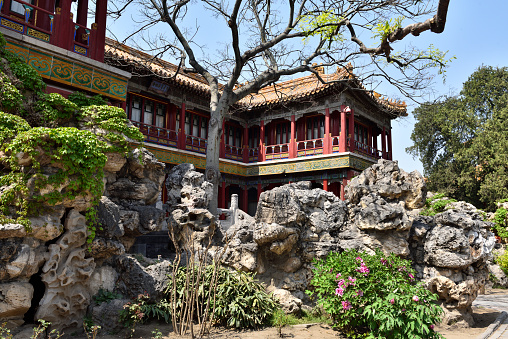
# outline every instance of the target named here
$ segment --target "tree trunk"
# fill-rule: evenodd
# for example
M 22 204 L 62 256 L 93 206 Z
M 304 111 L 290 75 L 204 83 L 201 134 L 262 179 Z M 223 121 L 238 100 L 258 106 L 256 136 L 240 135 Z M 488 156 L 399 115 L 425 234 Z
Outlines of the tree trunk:
M 205 177 L 207 181 L 213 184 L 213 193 L 209 208 L 209 209 L 214 215 L 218 215 L 218 190 L 221 177 L 219 167 L 220 143 L 222 132 L 222 127 L 225 114 L 227 107 L 223 102 L 219 102 L 216 107 L 211 107 L 211 116 L 208 128 L 208 132 L 206 156 L 206 166 Z

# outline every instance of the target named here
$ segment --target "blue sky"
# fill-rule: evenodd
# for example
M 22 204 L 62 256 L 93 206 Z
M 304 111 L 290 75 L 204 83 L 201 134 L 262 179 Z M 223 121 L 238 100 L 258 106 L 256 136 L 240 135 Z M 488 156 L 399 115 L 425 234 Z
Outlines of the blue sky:
M 451 0 L 448 15 L 445 31 L 440 34 L 425 32 L 418 37 L 409 36 L 405 39 L 405 43 L 410 43 L 417 47 L 424 48 L 431 44 L 443 51 L 449 51 L 448 56 L 456 56 L 447 70 L 446 83 L 437 75 L 431 89 L 433 93 L 425 99 L 432 100 L 442 95 L 458 94 L 463 84 L 467 79 L 479 66 L 484 65 L 503 67 L 508 64 L 508 46 L 503 23 L 507 21 L 508 1 L 500 0 L 485 0 L 481 1 L 469 0 Z M 411 112 L 418 105 L 405 98 L 408 105 L 409 116 L 405 118 L 400 118 L 392 123 L 393 139 L 393 158 L 398 161 L 401 168 L 408 172 L 418 169 L 423 175 L 423 167 L 418 159 L 413 159 L 404 149 L 412 145 L 410 137 L 414 124 Z M 134 29 L 134 21 L 137 21 L 138 13 L 132 11 L 116 22 L 109 20 L 108 25 L 117 38 L 121 39 Z M 208 44 L 212 46 L 216 44 L 210 37 L 216 38 L 220 41 L 221 34 L 229 34 L 227 29 L 221 30 L 218 26 L 208 27 L 204 18 L 204 22 L 189 22 L 190 26 L 201 25 L 199 34 L 204 34 L 209 40 Z M 401 94 L 394 88 L 384 86 L 377 89 L 390 97 L 401 98 Z M 156 30 L 150 31 L 150 35 L 159 30 L 169 30 L 161 24 Z

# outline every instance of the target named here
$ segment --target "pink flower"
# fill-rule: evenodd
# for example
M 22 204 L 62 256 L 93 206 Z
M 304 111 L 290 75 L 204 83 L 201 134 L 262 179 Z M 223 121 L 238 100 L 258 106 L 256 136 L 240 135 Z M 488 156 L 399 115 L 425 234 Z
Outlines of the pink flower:
M 349 281 L 350 281 L 354 283 L 356 280 L 356 279 L 350 276 L 348 277 Z
M 415 296 L 414 295 L 412 299 L 414 300 L 412 301 L 418 302 L 419 300 L 419 299 L 416 295 Z
M 362 297 L 364 295 L 363 291 L 359 290 L 358 292 L 357 290 L 357 296 Z
M 342 304 L 343 310 L 347 310 L 346 311 L 352 308 L 352 306 L 350 302 L 348 301 L 342 301 Z
M 360 257 L 356 257 L 356 260 L 362 262 L 363 264 L 363 259 Z
M 337 280 L 340 276 L 341 278 L 341 273 L 338 273 L 336 276 Z
M 392 304 L 394 304 L 395 300 L 394 302 L 394 299 L 391 299 L 390 302 Z
M 363 262 L 362 262 L 360 267 L 356 269 L 356 271 L 362 273 L 366 276 L 370 271 Z
M 432 324 L 428 327 L 432 330 L 433 330 L 435 326 Z
M 387 260 L 385 258 L 381 258 L 380 261 L 382 264 L 386 266 L 387 264 Z
M 410 279 L 413 280 L 414 278 L 414 276 L 410 273 L 408 274 Z
M 338 282 L 338 287 L 344 286 L 345 284 L 345 280 L 344 279 L 340 279 Z
M 343 288 L 339 287 L 337 289 L 336 287 L 335 295 L 342 296 L 343 296 L 344 290 Z

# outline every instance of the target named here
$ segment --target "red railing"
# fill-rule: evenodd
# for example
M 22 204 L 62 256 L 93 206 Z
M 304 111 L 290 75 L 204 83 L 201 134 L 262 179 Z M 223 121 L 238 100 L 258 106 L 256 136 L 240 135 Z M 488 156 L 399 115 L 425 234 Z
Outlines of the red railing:
M 248 162 L 258 162 L 259 160 L 259 148 L 255 147 L 256 148 L 249 148 L 248 151 Z
M 58 46 L 85 56 L 90 56 L 91 36 L 92 30 L 83 25 L 73 22 L 70 18 L 71 13 L 54 12 L 32 4 L 22 0 L 0 0 L 0 16 L 2 16 L 2 26 L 17 32 Z M 15 1 L 24 7 L 24 15 L 11 11 L 11 3 Z M 62 22 L 59 18 L 63 18 Z
M 176 131 L 164 128 L 154 126 L 135 121 L 131 121 L 145 136 L 145 140 L 151 142 L 163 145 L 177 147 L 178 141 L 178 134 Z
M 338 153 L 340 151 L 339 146 L 339 142 L 340 136 L 332 136 L 331 139 L 332 146 L 331 147 L 331 152 L 334 153 Z
M 207 141 L 206 139 L 190 135 L 186 135 L 185 149 L 187 150 L 196 152 L 204 154 L 206 153 Z
M 284 159 L 288 159 L 289 157 L 289 143 L 284 143 L 286 144 L 281 144 L 265 146 L 265 160 L 267 161 L 271 160 Z
M 229 159 L 241 161 L 243 161 L 243 149 L 240 147 L 232 145 L 226 144 L 225 147 L 225 157 Z
M 317 138 L 319 139 L 314 139 L 301 141 L 297 141 L 297 157 L 302 157 L 323 154 L 323 138 Z

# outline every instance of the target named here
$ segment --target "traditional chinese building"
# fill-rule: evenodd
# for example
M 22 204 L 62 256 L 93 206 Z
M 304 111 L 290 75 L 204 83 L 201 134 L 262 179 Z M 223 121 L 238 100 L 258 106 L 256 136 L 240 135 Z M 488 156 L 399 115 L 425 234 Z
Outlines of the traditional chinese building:
M 100 94 L 107 98 L 112 104 L 120 105 L 126 101 L 127 82 L 130 77 L 129 73 L 112 67 L 104 63 L 107 4 L 107 0 L 98 0 L 94 9 L 95 15 L 94 22 L 89 23 L 87 17 L 89 0 L 78 0 L 77 5 L 71 6 L 77 0 L 0 0 L 0 31 L 7 40 L 7 49 L 19 55 L 29 64 L 39 72 L 47 84 L 47 92 L 56 92 L 66 96 L 76 90 L 84 91 L 93 94 Z
M 322 67 L 315 67 L 327 84 L 323 83 L 313 74 L 268 87 L 244 99 L 233 108 L 235 113 L 224 122 L 220 154 L 220 168 L 222 175 L 222 183 L 219 193 L 219 207 L 227 208 L 232 194 L 238 194 L 240 207 L 252 214 L 255 210 L 258 198 L 263 191 L 285 183 L 304 180 L 311 180 L 314 186 L 330 191 L 343 198 L 345 184 L 355 175 L 381 158 L 392 159 L 391 120 L 407 113 L 405 104 L 382 99 L 378 94 L 367 91 L 354 76 L 351 69 L 339 69 L 327 75 Z M 129 79 L 126 108 L 129 119 L 146 135 L 146 145 L 161 161 L 171 164 L 191 162 L 199 169 L 205 169 L 205 159 L 210 93 L 206 81 L 198 75 L 176 74 L 177 66 L 123 45 L 106 40 L 106 62 L 130 72 L 133 78 Z
M 365 90 L 350 69 L 337 69 L 326 74 L 322 67 L 316 66 L 316 70 L 327 83 L 322 83 L 314 74 L 276 84 L 245 98 L 234 107 L 234 114 L 224 122 L 220 154 L 220 167 L 222 179 L 219 195 L 219 207 L 227 208 L 232 194 L 238 194 L 240 207 L 252 214 L 255 210 L 258 198 L 263 191 L 288 182 L 311 180 L 314 186 L 330 191 L 343 198 L 345 184 L 355 175 L 381 158 L 392 159 L 391 120 L 406 114 L 406 104 L 389 101 L 372 92 Z M 110 103 L 125 108 L 129 118 L 146 136 L 145 145 L 161 161 L 171 165 L 187 162 L 192 163 L 199 169 L 204 169 L 209 112 L 210 91 L 206 81 L 198 75 L 177 73 L 177 66 L 106 38 L 105 39 L 106 1 L 98 1 L 95 10 L 95 21 L 88 26 L 87 18 L 88 0 L 79 0 L 73 14 L 70 0 L 23 1 L 0 0 L 0 30 L 7 39 L 7 48 L 21 56 L 42 75 L 47 84 L 47 91 L 60 93 L 65 96 L 76 90 L 106 96 Z

